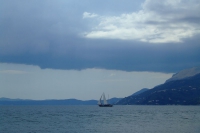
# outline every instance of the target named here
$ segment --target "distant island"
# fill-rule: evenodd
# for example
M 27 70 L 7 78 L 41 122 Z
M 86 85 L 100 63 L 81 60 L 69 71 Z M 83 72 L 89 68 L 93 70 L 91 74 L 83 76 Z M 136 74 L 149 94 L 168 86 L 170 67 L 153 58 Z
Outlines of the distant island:
M 4 98 L 0 98 L 0 105 L 97 105 L 98 100 L 84 100 L 86 101 L 82 100 L 72 99 L 56 100 L 32 100 L 16 99 Z M 114 104 L 120 100 L 122 98 L 112 98 L 108 100 L 109 103 Z

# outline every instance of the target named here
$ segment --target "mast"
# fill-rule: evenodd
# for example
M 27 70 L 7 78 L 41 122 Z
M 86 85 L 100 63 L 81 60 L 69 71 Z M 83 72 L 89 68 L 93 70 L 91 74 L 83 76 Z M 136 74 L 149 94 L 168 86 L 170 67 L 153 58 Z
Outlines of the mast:
M 108 104 L 109 102 L 109 93 L 108 95 Z

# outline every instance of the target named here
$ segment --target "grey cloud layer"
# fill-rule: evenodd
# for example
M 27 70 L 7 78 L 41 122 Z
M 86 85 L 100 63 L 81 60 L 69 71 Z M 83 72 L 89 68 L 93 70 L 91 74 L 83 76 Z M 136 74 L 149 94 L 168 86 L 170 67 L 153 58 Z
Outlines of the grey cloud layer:
M 199 35 L 193 35 L 188 38 L 182 39 L 182 42 L 178 43 L 153 44 L 153 45 L 148 42 L 142 42 L 139 40 L 120 40 L 120 38 L 109 39 L 101 38 L 92 39 L 83 37 L 85 36 L 82 35 L 100 22 L 94 19 L 97 15 L 106 16 L 119 15 L 125 13 L 136 12 L 143 6 L 149 9 L 153 8 L 155 12 L 165 15 L 165 12 L 160 12 L 161 8 L 154 6 L 160 2 L 150 4 L 151 0 L 147 1 L 141 6 L 140 1 L 128 1 L 122 4 L 120 2 L 110 1 L 107 3 L 103 3 L 100 1 L 93 1 L 87 0 L 82 3 L 78 1 L 66 1 L 62 0 L 56 1 L 6 1 L 0 1 L 0 21 L 0 62 L 37 65 L 42 68 L 65 69 L 73 69 L 80 70 L 90 68 L 97 68 L 112 69 L 130 71 L 149 71 L 172 72 L 188 67 L 200 65 L 200 54 Z M 185 23 L 186 20 L 190 22 L 195 30 L 198 30 L 199 15 L 194 14 L 194 16 L 181 17 Z M 110 23 L 103 26 L 109 26 Z M 84 12 L 86 18 L 83 17 Z M 157 24 L 154 22 L 147 22 L 152 23 Z

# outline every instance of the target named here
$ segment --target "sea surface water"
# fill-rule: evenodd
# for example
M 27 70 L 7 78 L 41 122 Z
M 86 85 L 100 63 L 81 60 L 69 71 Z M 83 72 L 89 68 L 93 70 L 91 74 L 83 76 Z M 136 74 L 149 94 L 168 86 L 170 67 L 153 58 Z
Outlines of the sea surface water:
M 116 106 L 110 107 L 106 107 L 102 108 L 97 106 L 0 106 L 0 133 L 200 133 L 200 106 L 134 106 L 128 105 L 120 106 Z

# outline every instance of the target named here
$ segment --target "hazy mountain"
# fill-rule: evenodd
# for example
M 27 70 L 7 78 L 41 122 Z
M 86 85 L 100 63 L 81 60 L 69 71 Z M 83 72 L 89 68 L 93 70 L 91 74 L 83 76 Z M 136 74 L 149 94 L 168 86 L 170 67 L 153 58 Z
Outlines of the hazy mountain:
M 191 77 L 195 75 L 200 73 L 200 67 L 194 67 L 192 68 L 186 69 L 179 72 L 175 74 L 169 79 L 165 82 L 167 82 L 175 80 L 178 80 L 186 78 Z
M 169 81 L 161 85 L 157 86 L 152 89 L 150 89 L 140 94 L 127 97 L 124 98 L 117 103 L 117 104 L 126 105 L 128 104 L 133 105 L 177 105 L 199 105 L 200 103 L 200 74 L 197 74 L 193 76 L 190 76 L 193 74 L 185 74 L 185 76 L 181 76 L 183 77 L 178 79 Z M 187 71 L 182 71 L 180 73 L 184 73 Z M 178 73 L 177 75 L 182 75 Z
M 0 105 L 97 105 L 98 100 L 84 100 L 86 101 L 74 99 L 56 100 L 30 100 L 16 99 L 4 98 L 0 98 Z M 108 100 L 109 103 L 114 104 L 120 100 L 122 98 L 112 98 Z
M 144 88 L 132 94 L 131 96 L 138 95 L 150 89 L 147 88 Z
M 115 104 L 123 98 L 112 98 L 108 100 L 108 103 L 113 104 Z
M 2 97 L 1 99 L 0 97 L 0 101 L 18 101 L 29 100 L 27 99 L 13 99 Z
M 0 105 L 95 105 L 97 104 L 97 100 L 89 100 L 85 101 L 74 99 L 56 100 L 20 100 L 22 99 L 18 100 L 14 100 L 10 99 L 7 98 L 7 101 L 4 97 L 3 99 L 3 101 L 1 97 L 0 101 Z

